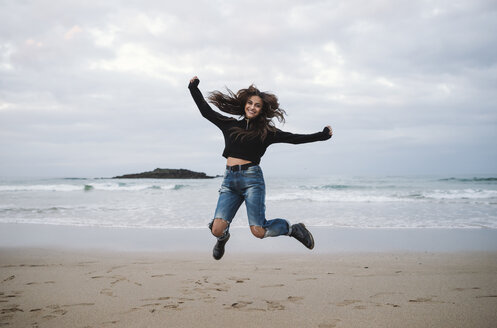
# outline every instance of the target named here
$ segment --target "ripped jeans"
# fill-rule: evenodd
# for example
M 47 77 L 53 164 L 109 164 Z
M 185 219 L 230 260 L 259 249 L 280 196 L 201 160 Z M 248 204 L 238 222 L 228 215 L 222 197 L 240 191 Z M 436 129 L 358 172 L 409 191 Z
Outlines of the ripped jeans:
M 270 220 L 266 220 L 265 215 L 265 184 L 262 171 L 259 165 L 255 165 L 244 170 L 234 171 L 230 169 L 226 169 L 221 187 L 219 191 L 219 196 L 217 206 L 214 217 L 214 219 L 221 219 L 227 221 L 227 227 L 222 235 L 219 239 L 223 239 L 228 233 L 230 225 L 241 204 L 245 201 L 249 224 L 251 226 L 259 226 L 265 229 L 265 234 L 263 238 L 289 234 L 289 224 L 286 220 L 278 218 Z M 208 225 L 211 229 L 214 220 Z

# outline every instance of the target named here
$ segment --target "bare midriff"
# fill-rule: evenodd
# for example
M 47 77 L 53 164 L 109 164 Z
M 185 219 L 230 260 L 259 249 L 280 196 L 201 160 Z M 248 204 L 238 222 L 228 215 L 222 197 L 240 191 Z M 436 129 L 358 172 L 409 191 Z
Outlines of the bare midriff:
M 246 160 L 232 157 L 228 157 L 227 160 L 227 165 L 230 166 L 241 165 L 251 163 L 251 161 Z

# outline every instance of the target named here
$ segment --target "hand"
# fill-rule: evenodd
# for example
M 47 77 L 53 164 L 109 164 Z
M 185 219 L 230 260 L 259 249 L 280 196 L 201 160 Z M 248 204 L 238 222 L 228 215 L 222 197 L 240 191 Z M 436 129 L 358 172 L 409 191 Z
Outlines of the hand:
M 332 136 L 333 134 L 333 132 L 331 126 L 330 127 L 329 125 L 325 127 L 329 129 L 329 135 Z
M 196 88 L 199 84 L 199 80 L 197 76 L 194 76 L 190 81 L 190 82 L 188 86 L 189 89 Z

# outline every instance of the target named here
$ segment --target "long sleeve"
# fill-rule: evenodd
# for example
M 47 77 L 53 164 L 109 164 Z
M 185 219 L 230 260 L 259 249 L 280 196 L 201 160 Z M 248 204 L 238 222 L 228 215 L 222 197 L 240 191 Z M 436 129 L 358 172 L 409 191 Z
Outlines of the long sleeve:
M 308 143 L 318 141 L 323 141 L 327 140 L 331 138 L 329 129 L 326 126 L 323 131 L 311 134 L 295 134 L 278 130 L 276 132 L 273 136 L 271 143 L 284 143 L 297 144 Z
M 197 81 L 191 82 L 188 87 L 193 98 L 195 102 L 203 117 L 207 119 L 214 124 L 219 127 L 225 123 L 229 118 L 224 116 L 217 112 L 213 110 L 210 106 L 205 100 L 201 92 L 198 88 L 198 79 Z

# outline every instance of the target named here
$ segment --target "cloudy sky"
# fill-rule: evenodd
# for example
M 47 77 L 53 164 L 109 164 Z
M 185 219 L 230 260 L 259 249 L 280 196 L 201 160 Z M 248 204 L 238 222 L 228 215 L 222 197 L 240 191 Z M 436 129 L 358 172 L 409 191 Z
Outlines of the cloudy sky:
M 280 144 L 271 146 L 262 161 L 266 175 L 403 174 L 480 174 L 497 172 L 497 2 L 478 0 L 415 1 L 409 0 L 338 1 L 288 0 L 129 1 L 1 0 L 0 5 L 0 176 L 99 177 L 164 168 L 187 168 L 214 174 L 222 173 L 225 161 L 222 157 L 223 139 L 217 128 L 201 117 L 187 90 L 188 80 L 195 74 L 201 79 L 200 88 L 205 96 L 211 90 L 240 89 L 254 82 L 260 89 L 275 93 L 288 114 L 286 124 L 277 127 L 296 133 L 313 133 L 330 124 L 336 133 L 330 141 L 297 146 Z

